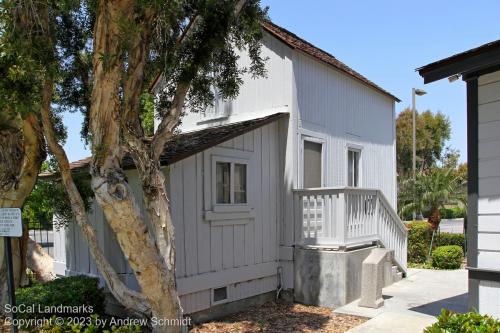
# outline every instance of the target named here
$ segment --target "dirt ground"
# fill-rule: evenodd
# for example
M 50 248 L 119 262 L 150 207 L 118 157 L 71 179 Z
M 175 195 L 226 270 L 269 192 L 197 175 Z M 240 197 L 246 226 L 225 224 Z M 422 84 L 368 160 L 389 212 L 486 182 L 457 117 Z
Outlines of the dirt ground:
M 273 302 L 269 302 L 259 307 L 253 307 L 245 311 L 223 318 L 219 320 L 206 323 L 193 327 L 190 331 L 191 333 L 218 332 L 246 332 L 250 333 L 257 332 L 275 333 L 288 332 L 302 332 L 306 333 L 311 332 L 339 333 L 344 332 L 368 320 L 367 318 L 353 316 L 333 314 L 331 309 L 320 307 L 297 304 L 277 304 Z

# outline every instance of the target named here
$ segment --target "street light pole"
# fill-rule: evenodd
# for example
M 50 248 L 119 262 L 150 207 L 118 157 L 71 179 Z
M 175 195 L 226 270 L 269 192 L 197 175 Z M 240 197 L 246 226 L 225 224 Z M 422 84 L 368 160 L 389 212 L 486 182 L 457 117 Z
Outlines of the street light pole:
M 414 193 L 414 199 L 415 201 L 416 191 L 415 185 L 416 175 L 416 95 L 421 96 L 426 94 L 425 90 L 420 89 L 412 88 L 412 171 L 413 175 Z M 416 217 L 416 212 L 414 212 L 413 216 L 414 221 Z

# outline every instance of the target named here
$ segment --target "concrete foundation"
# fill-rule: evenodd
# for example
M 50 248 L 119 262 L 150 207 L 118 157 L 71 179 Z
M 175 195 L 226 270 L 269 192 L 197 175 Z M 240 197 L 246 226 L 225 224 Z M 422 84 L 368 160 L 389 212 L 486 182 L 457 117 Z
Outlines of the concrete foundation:
M 273 291 L 232 302 L 231 302 L 213 306 L 205 310 L 204 310 L 186 315 L 191 318 L 193 323 L 197 324 L 210 321 L 217 319 L 239 312 L 243 311 L 248 308 L 252 306 L 261 305 L 267 302 L 272 301 L 276 299 L 276 292 Z M 283 291 L 283 301 L 287 303 L 285 296 L 290 291 Z
M 368 256 L 374 247 L 367 247 L 367 248 L 345 251 L 326 250 L 315 248 L 295 248 L 294 253 L 295 264 L 294 273 L 295 277 L 294 282 L 294 297 L 295 301 L 306 304 L 322 306 L 333 308 L 344 305 L 360 297 L 361 295 L 361 281 L 362 263 Z

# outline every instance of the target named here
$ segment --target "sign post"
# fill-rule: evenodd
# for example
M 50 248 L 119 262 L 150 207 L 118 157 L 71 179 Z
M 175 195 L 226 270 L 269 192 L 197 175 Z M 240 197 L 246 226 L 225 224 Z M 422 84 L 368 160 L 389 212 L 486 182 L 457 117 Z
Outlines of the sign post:
M 5 252 L 7 267 L 7 276 L 9 299 L 12 308 L 16 305 L 14 280 L 12 256 L 11 237 L 21 237 L 22 233 L 21 210 L 18 208 L 0 208 L 0 236 L 4 237 Z M 17 326 L 12 325 L 12 332 L 17 333 Z M 15 319 L 15 311 L 11 312 L 12 319 Z

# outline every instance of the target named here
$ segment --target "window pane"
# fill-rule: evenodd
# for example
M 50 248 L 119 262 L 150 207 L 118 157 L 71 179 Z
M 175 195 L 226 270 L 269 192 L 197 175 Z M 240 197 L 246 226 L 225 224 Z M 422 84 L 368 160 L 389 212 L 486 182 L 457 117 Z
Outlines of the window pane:
M 356 151 L 348 150 L 348 186 L 354 187 L 358 187 L 359 185 L 359 164 L 360 152 Z
M 358 187 L 359 183 L 359 152 L 353 152 L 353 156 L 354 172 L 354 180 L 353 180 L 355 188 L 356 187 Z
M 309 141 L 304 141 L 304 158 L 303 165 L 304 169 L 303 174 L 304 184 L 304 188 L 318 188 L 322 186 L 321 182 L 322 164 L 322 144 Z
M 224 162 L 216 162 L 216 193 L 217 203 L 223 204 L 230 203 L 230 163 Z
M 353 159 L 354 155 L 354 152 L 349 150 L 348 153 L 348 186 L 352 187 L 354 184 L 353 180 L 354 178 L 354 163 Z
M 245 164 L 234 164 L 234 199 L 235 203 L 247 203 L 247 195 L 246 172 L 247 172 Z

